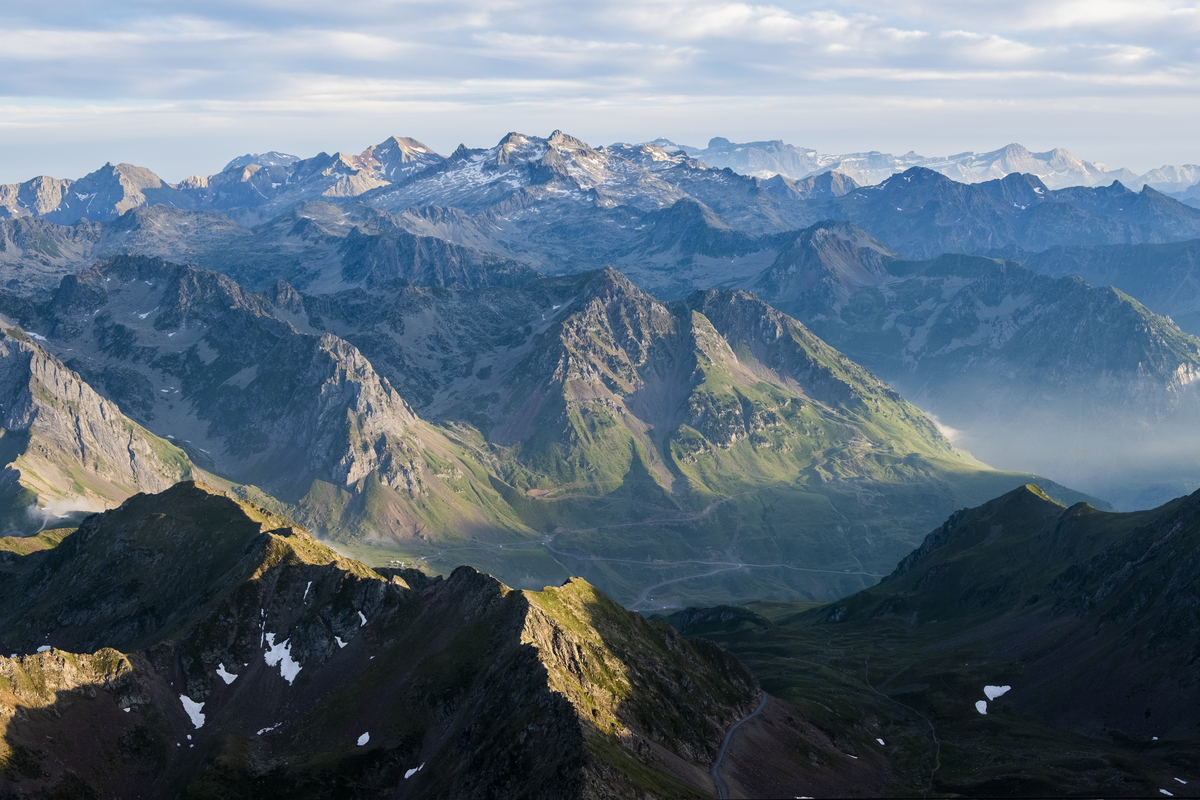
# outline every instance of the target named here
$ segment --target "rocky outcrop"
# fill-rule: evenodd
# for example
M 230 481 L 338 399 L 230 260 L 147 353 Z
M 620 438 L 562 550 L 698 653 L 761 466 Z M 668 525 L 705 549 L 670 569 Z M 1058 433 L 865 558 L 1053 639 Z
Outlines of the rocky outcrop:
M 10 327 L 0 339 L 0 422 L 5 463 L 0 481 L 12 501 L 20 501 L 19 494 L 47 514 L 60 516 L 72 510 L 94 510 L 114 505 L 137 491 L 160 491 L 190 474 L 191 467 L 185 454 L 126 418 L 117 406 L 99 395 L 83 380 L 18 328 Z M 10 515 L 21 509 L 8 508 Z

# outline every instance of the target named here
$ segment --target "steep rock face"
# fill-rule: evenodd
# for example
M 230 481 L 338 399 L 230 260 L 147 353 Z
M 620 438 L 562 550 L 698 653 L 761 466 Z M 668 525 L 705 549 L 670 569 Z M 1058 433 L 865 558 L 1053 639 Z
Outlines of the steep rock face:
M 303 336 L 275 317 L 262 297 L 248 293 L 227 277 L 154 259 L 116 258 L 64 281 L 52 304 L 54 341 L 72 344 L 73 357 L 97 373 L 107 391 L 129 395 L 130 406 L 149 421 L 164 417 L 183 426 L 191 415 L 206 424 L 205 437 L 220 441 L 225 453 L 210 454 L 217 468 L 273 484 L 282 479 L 303 485 L 314 476 L 346 486 L 386 462 L 392 464 L 396 442 L 417 418 L 353 346 L 332 336 Z M 160 374 L 179 381 L 162 391 L 150 383 Z M 140 381 L 126 374 L 131 369 L 144 376 Z
M 861 438 L 861 447 L 955 458 L 951 446 L 926 418 L 867 372 L 817 338 L 802 325 L 746 293 L 697 292 L 684 303 L 662 304 L 610 269 L 596 275 L 549 330 L 535 338 L 532 351 L 507 378 L 513 393 L 490 436 L 501 445 L 522 442 L 519 459 L 535 474 L 566 474 L 568 486 L 586 482 L 610 488 L 641 460 L 661 485 L 677 492 L 717 490 L 711 467 L 697 471 L 697 461 L 768 458 L 775 465 L 741 463 L 737 473 L 751 484 L 780 469 L 779 458 L 796 470 L 813 467 L 829 436 L 846 444 Z M 744 440 L 747 448 L 737 456 L 717 455 Z
M 394 280 L 421 286 L 477 288 L 486 285 L 516 285 L 537 277 L 537 273 L 519 262 L 472 248 L 463 247 L 438 238 L 415 235 L 406 231 L 391 231 L 373 235 L 361 233 L 356 227 L 347 237 L 339 249 L 342 256 L 342 277 L 347 284 L 359 284 L 369 289 Z
M 931 421 L 877 379 L 823 342 L 804 326 L 744 292 L 699 292 L 684 301 L 662 303 L 613 269 L 588 274 L 542 279 L 517 287 L 446 291 L 396 286 L 303 299 L 303 314 L 291 310 L 287 316 L 304 331 L 335 334 L 352 342 L 419 412 L 467 445 L 531 528 L 554 531 L 553 553 L 621 558 L 653 552 L 664 563 L 687 560 L 753 560 L 765 564 L 834 564 L 859 576 L 893 566 L 928 525 L 923 524 L 902 544 L 895 537 L 908 524 L 891 515 L 896 508 L 945 511 L 996 492 L 980 488 L 992 479 L 1000 491 L 1022 479 L 990 472 L 955 452 Z M 669 567 L 649 566 L 638 590 L 625 589 L 589 558 L 576 562 L 585 575 L 630 604 Z M 896 499 L 862 510 L 860 490 L 866 486 Z M 870 520 L 871 537 L 846 536 L 845 518 Z M 928 499 L 905 494 L 916 485 L 937 487 Z
M 623 610 L 581 580 L 541 592 L 518 592 L 464 566 L 444 580 L 409 571 L 374 571 L 337 555 L 285 521 L 193 484 L 181 484 L 161 496 L 137 496 L 115 511 L 91 519 L 54 551 L 27 556 L 21 584 L 0 589 L 0 641 L 21 651 L 47 640 L 57 649 L 0 660 L 0 703 L 5 769 L 0 785 L 22 793 L 72 786 L 123 796 L 149 792 L 334 796 L 387 789 L 405 796 L 671 797 L 710 794 L 707 772 L 728 726 L 755 707 L 759 687 L 738 662 L 711 645 L 685 643 L 673 631 Z M 126 579 L 152 566 L 161 581 L 103 583 L 99 597 L 85 592 L 106 570 Z M 104 640 L 134 652 L 127 657 L 112 648 L 79 657 L 56 647 Z M 107 731 L 92 758 L 71 758 L 75 739 L 98 734 Z M 28 614 L 13 612 L 35 586 L 39 597 Z M 69 589 L 66 573 L 75 571 L 83 584 Z M 123 770 L 103 769 L 106 758 L 123 763 Z
M 42 219 L 26 217 L 0 220 L 0 273 L 7 293 L 26 295 L 54 288 L 63 276 L 86 266 L 103 233 L 99 224 L 85 222 L 70 226 L 60 226 Z
M 951 454 L 950 444 L 930 420 L 893 390 L 865 369 L 831 347 L 800 323 L 750 294 L 743 292 L 724 293 L 710 290 L 692 295 L 687 304 L 705 316 L 743 362 L 752 362 L 751 368 L 758 376 L 793 390 L 798 395 L 837 411 L 862 417 L 870 425 L 872 417 L 887 419 L 911 429 L 923 452 Z
M 455 528 L 484 531 L 523 529 L 479 474 L 479 467 L 441 432 L 422 422 L 391 385 L 353 345 L 329 333 L 302 333 L 286 320 L 286 290 L 275 292 L 276 306 L 222 275 L 155 259 L 118 257 L 66 279 L 43 311 L 49 339 L 109 397 L 129 407 L 133 417 L 173 438 L 200 465 L 236 482 L 259 486 L 295 508 L 305 520 L 331 533 L 353 528 L 362 536 L 407 538 L 416 535 L 462 535 Z
M 0 424 L 5 464 L 2 477 L 5 525 L 20 525 L 24 504 L 36 510 L 32 517 L 66 515 L 75 510 L 94 510 L 111 506 L 138 491 L 160 491 L 190 474 L 191 467 L 185 454 L 126 418 L 117 406 L 100 396 L 82 379 L 17 328 L 8 328 L 0 343 Z
M 0 185 L 0 217 L 13 218 L 31 216 L 43 216 L 59 206 L 71 185 L 71 181 L 51 178 L 47 176 L 41 176 L 19 184 Z

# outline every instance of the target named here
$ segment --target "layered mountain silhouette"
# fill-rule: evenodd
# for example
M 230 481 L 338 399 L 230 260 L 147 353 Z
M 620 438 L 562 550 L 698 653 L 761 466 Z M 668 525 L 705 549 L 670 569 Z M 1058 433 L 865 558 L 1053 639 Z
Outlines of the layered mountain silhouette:
M 169 184 L 142 167 L 112 163 L 74 182 L 43 177 L 0 190 L 0 796 L 337 797 L 1036 796 L 1184 794 L 1196 768 L 1196 555 L 1200 354 L 1192 276 L 1200 213 L 1186 203 L 1192 167 L 1162 168 L 1141 184 L 1063 152 L 1031 153 L 1019 146 L 936 159 L 869 153 L 835 159 L 778 142 L 712 142 L 703 154 L 665 141 L 596 147 L 559 131 L 441 155 L 415 140 L 395 136 L 358 154 L 245 153 L 216 175 Z M 638 614 L 664 613 L 682 634 Z
M 1036 153 L 1016 143 L 985 153 L 966 152 L 942 157 L 925 157 L 912 152 L 898 156 L 877 151 L 837 155 L 820 153 L 813 149 L 794 146 L 779 140 L 734 143 L 722 137 L 714 137 L 704 149 L 674 143 L 664 139 L 639 146 L 656 148 L 675 158 L 691 158 L 716 168 L 729 168 L 739 173 L 763 177 L 778 175 L 799 179 L 835 170 L 863 185 L 876 184 L 913 167 L 931 169 L 962 183 L 974 183 L 1001 178 L 1013 173 L 1034 174 L 1052 188 L 1106 185 L 1116 180 L 1139 191 L 1145 184 L 1161 192 L 1181 192 L 1200 183 L 1200 167 L 1194 164 L 1178 166 L 1167 165 L 1140 175 L 1124 168 L 1113 169 L 1104 164 L 1082 160 L 1062 148 Z
M 914 544 L 921 529 L 963 502 L 980 501 L 1030 477 L 996 472 L 956 452 L 928 417 L 797 322 L 745 292 L 707 292 L 664 304 L 614 270 L 502 286 L 421 288 L 397 280 L 329 295 L 304 295 L 282 281 L 260 296 L 224 275 L 150 258 L 121 256 L 65 278 L 56 292 L 42 301 L 14 305 L 27 329 L 36 332 L 103 396 L 187 453 L 187 461 L 233 490 L 353 546 L 386 546 L 445 564 L 466 546 L 490 569 L 520 585 L 560 581 L 572 572 L 585 574 L 626 601 L 653 602 L 641 589 L 666 579 L 690 593 L 744 596 L 764 578 L 786 593 L 828 598 L 868 584 Z M 725 575 L 719 584 L 691 580 L 691 562 L 708 563 Z M 617 572 L 610 566 L 632 554 L 659 559 Z M 886 505 L 860 504 L 863 486 L 890 498 Z M 801 534 L 794 515 L 802 508 L 807 521 Z M 752 573 L 737 572 L 742 560 L 756 564 Z
M 1187 490 L 1195 478 L 1191 436 L 1200 406 L 1194 383 L 1200 364 L 1200 341 L 1117 289 L 1092 287 L 1078 278 L 1053 278 L 1004 260 L 946 255 L 926 261 L 906 261 L 861 230 L 847 224 L 825 224 L 804 232 L 755 283 L 759 292 L 781 308 L 808 322 L 820 335 L 879 374 L 957 432 L 955 442 L 989 463 L 1005 465 L 1021 462 L 1129 507 L 1158 504 Z

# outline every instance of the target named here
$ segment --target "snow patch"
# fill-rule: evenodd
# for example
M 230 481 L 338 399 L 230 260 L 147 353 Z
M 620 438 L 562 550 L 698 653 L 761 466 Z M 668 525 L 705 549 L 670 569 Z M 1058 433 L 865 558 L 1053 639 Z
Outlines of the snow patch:
M 344 648 L 347 644 L 341 638 L 335 635 L 335 640 L 339 648 Z
M 370 738 L 369 732 L 365 732 L 359 736 L 357 740 L 357 746 L 364 746 L 369 742 Z
M 204 704 L 195 702 L 185 695 L 181 694 L 179 698 L 184 709 L 196 729 L 200 728 L 204 725 L 205 719 L 205 715 L 201 712 Z
M 264 659 L 268 666 L 279 666 L 282 677 L 291 685 L 302 667 L 291 657 L 289 640 L 285 640 L 277 645 L 274 640 L 275 633 L 265 633 L 265 638 L 270 647 L 264 654 Z
M 261 729 L 255 733 L 260 736 L 265 733 L 273 731 L 280 727 L 283 724 L 280 722 L 272 726 Z
M 1159 792 L 1164 795 L 1170 797 L 1174 797 L 1173 793 L 1170 792 L 1164 789 L 1159 789 Z
M 361 621 L 360 627 L 365 627 L 367 620 L 362 611 L 357 611 Z
M 238 676 L 225 670 L 223 663 L 219 663 L 216 673 L 227 685 L 231 684 Z
M 978 712 L 983 715 L 987 715 L 987 702 L 982 700 L 975 703 L 975 707 Z
M 1180 779 L 1176 777 L 1174 780 L 1181 784 L 1186 785 L 1187 785 L 1188 782 L 1184 780 Z
M 306 586 L 306 588 L 303 596 L 302 597 L 302 601 L 305 600 L 310 589 L 313 581 L 309 581 Z
M 33 338 L 39 341 L 45 342 L 48 339 L 44 336 L 30 331 L 26 331 L 27 334 Z
M 876 738 L 876 740 L 880 746 L 885 746 L 885 744 L 884 740 L 880 738 Z
M 425 762 L 423 762 L 419 767 L 412 769 L 406 771 L 405 775 L 405 779 L 408 779 L 421 770 L 422 770 L 425 765 Z
M 37 648 L 37 653 L 41 653 L 46 652 L 52 649 L 52 647 L 48 645 L 44 645 Z
M 989 700 L 993 700 L 1003 695 L 1011 690 L 1011 686 L 1006 685 L 1002 686 L 997 686 L 989 685 L 984 687 L 984 692 L 988 699 Z

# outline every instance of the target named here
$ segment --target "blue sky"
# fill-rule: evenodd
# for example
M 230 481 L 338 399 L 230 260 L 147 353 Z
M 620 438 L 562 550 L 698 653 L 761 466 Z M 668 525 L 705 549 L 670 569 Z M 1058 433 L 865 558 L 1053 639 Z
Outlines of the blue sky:
M 557 127 L 594 144 L 665 137 L 700 146 L 717 135 L 736 140 L 778 138 L 833 154 L 871 149 L 932 155 L 991 150 L 1016 140 L 1037 151 L 1062 146 L 1081 157 L 1141 171 L 1164 164 L 1200 163 L 1200 2 L 1065 0 L 780 3 L 776 4 L 606 0 L 584 3 L 451 0 L 436 2 L 252 0 L 173 3 L 156 0 L 50 2 L 0 5 L 0 183 L 44 174 L 76 178 L 110 160 L 145 165 L 169 180 L 214 172 L 241 152 L 277 149 L 304 155 L 337 150 L 357 152 L 394 134 L 413 136 L 446 153 L 460 143 L 487 147 L 509 130 L 545 135 Z

